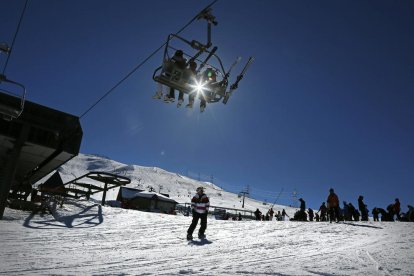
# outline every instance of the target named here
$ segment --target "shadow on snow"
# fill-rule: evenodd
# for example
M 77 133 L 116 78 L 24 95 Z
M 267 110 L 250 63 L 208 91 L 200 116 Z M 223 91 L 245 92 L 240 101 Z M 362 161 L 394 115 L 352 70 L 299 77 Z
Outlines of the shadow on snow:
M 189 241 L 189 243 L 187 244 L 191 245 L 204 246 L 202 245 L 212 244 L 212 242 L 206 239 L 201 239 L 203 240 L 195 240 Z
M 383 229 L 382 227 L 370 225 L 360 224 L 351 223 L 347 222 L 343 222 L 343 224 L 348 225 L 360 227 L 374 228 L 379 229 Z
M 24 220 L 23 226 L 30 228 L 37 229 L 50 229 L 73 228 L 89 228 L 97 226 L 103 222 L 102 209 L 101 204 L 95 204 L 95 205 L 84 207 L 78 213 L 71 215 L 61 215 L 54 211 L 52 212 L 53 218 L 48 215 L 46 216 L 41 214 L 37 216 L 37 212 L 34 212 Z

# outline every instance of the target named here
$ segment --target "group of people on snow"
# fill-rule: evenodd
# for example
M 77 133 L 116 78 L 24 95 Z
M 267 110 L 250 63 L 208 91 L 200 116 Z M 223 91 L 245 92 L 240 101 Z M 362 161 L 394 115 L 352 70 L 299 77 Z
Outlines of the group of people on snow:
M 277 221 L 284 221 L 286 217 L 289 217 L 286 212 L 284 208 L 281 213 L 281 211 L 279 211 L 275 212 L 272 207 L 265 213 L 267 214 L 262 214 L 262 212 L 257 208 L 255 212 L 254 211 L 255 218 L 256 220 L 263 221 L 271 221 L 273 220 L 273 216 Z
M 327 221 L 331 222 L 348 221 L 369 221 L 369 211 L 362 195 L 358 196 L 358 206 L 356 207 L 350 202 L 343 201 L 343 206 L 341 209 L 339 198 L 332 187 L 328 195 L 327 200 L 322 203 L 317 212 L 310 208 L 306 209 L 306 203 L 303 198 L 299 198 L 300 205 L 299 209 L 290 220 L 295 221 Z M 408 211 L 405 213 L 401 213 L 400 201 L 397 197 L 394 203 L 388 205 L 386 209 L 376 207 L 372 209 L 371 213 L 374 221 L 379 221 L 380 219 L 379 215 L 381 215 L 381 221 L 394 221 L 394 219 L 401 221 L 414 221 L 414 207 L 408 205 Z M 272 220 L 273 216 L 278 220 L 284 220 L 287 215 L 285 210 L 283 209 L 282 213 L 278 212 L 276 215 L 271 207 L 265 215 L 258 209 L 254 212 L 256 220 Z
M 329 221 L 330 223 L 344 221 L 368 221 L 369 211 L 362 195 L 358 196 L 358 209 L 351 204 L 343 200 L 343 207 L 341 210 L 339 198 L 332 187 L 325 202 L 322 203 L 319 209 L 316 213 L 310 208 L 306 210 L 306 203 L 303 198 L 299 198 L 300 204 L 299 210 L 295 213 L 293 218 L 289 217 L 284 209 L 276 213 L 272 207 L 264 214 L 257 208 L 254 214 L 256 220 L 263 221 L 272 221 L 274 216 L 278 221 L 284 221 L 287 216 L 290 220 L 299 221 L 308 221 L 308 216 L 310 221 Z M 204 187 L 198 187 L 194 196 L 191 201 L 192 217 L 192 221 L 187 231 L 187 240 L 192 240 L 194 231 L 200 219 L 201 222 L 200 228 L 198 232 L 198 238 L 204 239 L 207 226 L 207 217 L 210 204 L 208 196 L 204 192 Z M 386 209 L 374 207 L 372 211 L 373 221 L 379 221 L 379 215 L 381 215 L 381 221 L 394 221 L 394 217 L 400 221 L 409 221 L 414 222 L 414 207 L 408 205 L 408 211 L 405 213 L 401 213 L 401 207 L 399 199 L 397 197 L 393 203 L 388 205 Z M 235 216 L 233 220 L 242 220 L 240 212 L 237 217 Z
M 310 207 L 306 212 L 305 201 L 301 198 L 299 199 L 300 203 L 300 207 L 292 220 L 307 221 L 309 216 L 309 221 L 328 221 L 332 223 L 333 221 L 337 222 L 342 221 L 369 221 L 369 211 L 367 206 L 364 202 L 364 198 L 361 194 L 358 198 L 358 209 L 352 203 L 343 201 L 343 208 L 340 208 L 340 202 L 338 197 L 334 190 L 331 187 L 326 203 L 323 201 L 316 214 Z M 386 209 L 375 207 L 372 211 L 373 221 L 379 221 L 379 215 L 381 215 L 381 221 L 394 221 L 394 217 L 400 221 L 414 221 L 414 208 L 408 204 L 408 212 L 404 213 L 401 213 L 400 201 L 397 197 L 394 203 L 388 205 Z

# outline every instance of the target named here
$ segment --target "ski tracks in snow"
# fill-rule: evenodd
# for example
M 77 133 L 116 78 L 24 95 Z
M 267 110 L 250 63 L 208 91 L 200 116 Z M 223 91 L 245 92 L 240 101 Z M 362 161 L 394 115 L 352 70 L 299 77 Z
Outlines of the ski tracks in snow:
M 35 216 L 30 219 L 0 221 L 0 235 L 2 243 L 0 254 L 0 274 L 9 275 L 89 275 L 93 274 L 106 275 L 242 275 L 250 274 L 261 275 L 397 275 L 407 275 L 414 270 L 412 263 L 412 251 L 413 241 L 409 238 L 413 231 L 407 233 L 406 238 L 402 238 L 395 232 L 411 229 L 401 224 L 384 225 L 383 229 L 370 227 L 358 227 L 342 224 L 299 222 L 220 221 L 208 218 L 207 240 L 189 242 L 184 238 L 192 217 L 174 216 L 102 207 L 101 211 L 92 203 L 83 208 L 81 205 L 67 206 L 56 215 L 58 222 L 51 215 Z M 387 253 L 392 250 L 401 255 L 394 258 Z

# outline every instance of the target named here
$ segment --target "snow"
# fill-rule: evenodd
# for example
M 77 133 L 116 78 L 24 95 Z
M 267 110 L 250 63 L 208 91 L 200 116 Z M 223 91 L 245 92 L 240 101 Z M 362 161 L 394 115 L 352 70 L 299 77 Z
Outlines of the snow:
M 101 206 L 97 200 L 86 201 L 68 199 L 62 208 L 51 203 L 52 214 L 37 214 L 6 208 L 4 219 L 0 221 L 0 274 L 11 275 L 219 275 L 414 275 L 414 228 L 412 223 L 394 222 L 352 222 L 348 223 L 269 221 L 223 221 L 208 217 L 207 239 L 203 241 L 196 239 L 191 243 L 185 239 L 187 229 L 191 221 L 191 217 L 146 212 Z M 181 202 L 190 202 L 189 197 L 177 197 L 200 185 L 197 181 L 155 168 L 129 166 L 125 174 L 136 177 L 130 187 L 150 184 L 163 183 L 164 189 Z M 240 205 L 238 196 L 226 192 L 210 183 L 206 191 L 211 194 L 211 205 L 228 206 Z M 98 158 L 83 155 L 59 170 L 66 178 L 71 168 L 74 174 L 83 173 Z M 263 211 L 270 207 L 248 198 L 249 209 L 259 207 Z M 115 169 L 124 168 L 123 164 L 100 159 L 102 165 L 116 165 Z M 285 206 L 274 206 L 277 211 Z M 93 167 L 102 171 L 103 167 Z M 167 179 L 173 181 L 169 186 Z M 285 209 L 293 213 L 292 208 Z M 174 181 L 180 179 L 180 184 Z

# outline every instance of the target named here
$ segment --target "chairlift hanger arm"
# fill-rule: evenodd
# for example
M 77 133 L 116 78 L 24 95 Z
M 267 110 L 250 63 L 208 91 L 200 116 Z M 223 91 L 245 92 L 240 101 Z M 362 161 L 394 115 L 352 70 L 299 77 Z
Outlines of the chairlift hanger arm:
M 234 90 L 238 88 L 238 84 L 242 79 L 247 70 L 250 65 L 254 60 L 254 58 L 252 57 L 250 57 L 243 69 L 241 73 L 237 76 L 236 82 L 231 85 L 230 87 L 230 91 Z
M 238 57 L 233 63 L 230 67 L 228 72 L 225 74 L 224 78 L 227 80 L 229 77 L 231 72 L 236 65 L 240 62 L 241 58 L 242 57 Z
M 5 52 L 3 53 L 9 54 L 11 50 L 11 48 L 9 47 L 7 43 L 0 43 L 0 52 Z
M 198 20 L 203 19 L 205 19 L 207 22 L 207 41 L 206 48 L 208 48 L 212 46 L 211 39 L 211 26 L 212 24 L 216 26 L 218 23 L 216 20 L 215 16 L 212 13 L 212 8 L 208 7 L 207 8 L 200 12 L 198 16 L 197 17 Z
M 218 48 L 216 47 L 215 46 L 206 58 L 200 65 L 197 71 L 195 72 L 198 74 L 208 61 L 215 53 L 216 52 Z M 190 58 L 190 61 L 194 61 L 197 57 L 203 53 L 203 51 L 199 51 L 191 60 Z
M 176 34 L 170 34 L 167 39 L 166 45 L 164 49 L 164 58 L 167 57 L 169 57 L 168 52 L 168 48 L 170 47 L 169 45 L 170 41 L 174 38 L 176 38 L 180 40 L 189 45 L 191 45 L 191 42 L 181 37 Z
M 236 82 L 231 85 L 230 88 L 230 89 L 226 94 L 224 98 L 223 103 L 226 104 L 230 96 L 232 95 L 233 91 L 237 89 L 238 88 L 238 84 L 242 79 L 247 70 L 250 65 L 254 60 L 254 58 L 252 57 L 250 57 L 243 69 L 241 73 L 237 76 Z

